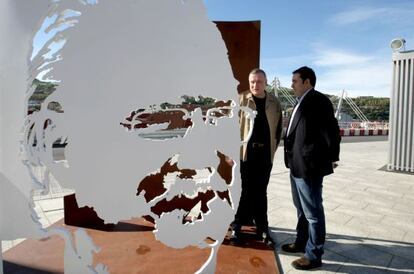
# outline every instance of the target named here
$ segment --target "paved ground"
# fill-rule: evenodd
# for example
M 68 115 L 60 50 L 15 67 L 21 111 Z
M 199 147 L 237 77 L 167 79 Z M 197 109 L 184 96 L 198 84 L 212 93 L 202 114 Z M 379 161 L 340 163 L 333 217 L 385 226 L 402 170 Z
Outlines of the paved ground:
M 341 162 L 335 173 L 325 178 L 324 185 L 324 203 L 327 222 L 327 238 L 325 254 L 323 258 L 324 265 L 312 273 L 414 273 L 414 175 L 389 172 L 380 170 L 387 162 L 388 148 L 388 143 L 384 141 L 376 142 L 346 143 L 341 145 Z M 281 270 L 285 273 L 301 273 L 290 266 L 290 262 L 302 254 L 292 256 L 280 250 L 281 245 L 294 240 L 296 221 L 296 212 L 291 199 L 289 176 L 288 170 L 284 167 L 282 149 L 277 154 L 268 190 L 269 202 L 269 216 L 273 234 L 277 242 L 277 259 Z
M 34 209 L 37 213 L 40 219 L 39 220 L 43 227 L 47 227 L 63 218 L 63 196 L 73 193 L 73 191 L 65 189 L 62 189 L 60 185 L 52 178 L 50 184 L 50 191 L 47 195 L 43 195 L 39 192 L 35 192 L 34 197 L 34 202 L 35 206 Z M 23 241 L 25 239 L 18 239 L 11 241 L 2 241 L 2 251 L 4 252 Z
M 380 170 L 387 162 L 388 145 L 386 141 L 345 143 L 341 147 L 341 161 L 336 173 L 327 177 L 324 183 L 324 204 L 326 212 L 327 226 L 327 240 L 323 266 L 312 273 L 414 273 L 414 175 L 388 172 Z M 291 200 L 289 176 L 288 170 L 284 168 L 282 150 L 277 152 L 268 191 L 269 201 L 269 215 L 272 232 L 277 242 L 277 262 L 282 273 L 301 273 L 290 266 L 290 262 L 301 254 L 291 256 L 282 252 L 279 246 L 294 239 L 296 220 L 296 213 Z M 63 211 L 62 192 L 67 193 L 56 184 L 48 196 L 35 196 L 36 210 L 41 217 L 41 221 L 46 227 L 63 217 Z M 17 244 L 20 240 L 3 242 L 3 251 Z

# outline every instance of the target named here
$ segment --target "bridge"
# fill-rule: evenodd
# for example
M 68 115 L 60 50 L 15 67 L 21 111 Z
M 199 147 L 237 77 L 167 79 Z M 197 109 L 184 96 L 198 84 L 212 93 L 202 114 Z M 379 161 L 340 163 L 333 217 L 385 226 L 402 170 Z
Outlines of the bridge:
M 389 123 L 380 121 L 370 121 L 354 101 L 348 95 L 346 91 L 342 89 L 341 95 L 334 95 L 330 97 L 330 99 L 335 108 L 335 116 L 338 120 L 341 136 L 364 136 L 389 135 Z M 279 99 L 283 110 L 284 128 L 286 128 L 288 123 L 289 118 L 296 100 L 292 94 L 292 89 L 281 86 L 279 80 L 276 76 L 271 84 L 269 91 L 274 93 Z M 347 104 L 359 119 L 350 121 L 341 121 L 342 109 L 343 104 Z

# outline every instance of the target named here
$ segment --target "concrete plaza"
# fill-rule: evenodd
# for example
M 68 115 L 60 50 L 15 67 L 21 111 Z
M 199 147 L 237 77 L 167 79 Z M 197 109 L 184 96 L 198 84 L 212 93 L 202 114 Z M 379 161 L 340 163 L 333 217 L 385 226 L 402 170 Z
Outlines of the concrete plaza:
M 388 141 L 375 141 L 371 142 L 345 143 L 341 144 L 340 166 L 336 169 L 335 174 L 325 177 L 323 193 L 327 227 L 327 236 L 325 252 L 323 259 L 323 266 L 312 273 L 414 273 L 414 175 L 384 171 L 383 167 L 387 163 L 388 149 Z M 277 152 L 268 190 L 269 204 L 269 219 L 273 234 L 277 242 L 276 255 L 277 262 L 282 273 L 301 273 L 290 266 L 291 261 L 297 258 L 302 254 L 292 255 L 284 253 L 280 248 L 282 244 L 294 241 L 296 222 L 296 211 L 293 205 L 290 190 L 289 171 L 283 165 L 283 148 Z
M 383 167 L 387 163 L 388 147 L 388 142 L 384 141 L 342 143 L 341 148 L 341 158 L 340 165 L 334 174 L 327 177 L 324 182 L 324 202 L 327 224 L 327 237 L 325 253 L 322 267 L 311 272 L 316 273 L 414 273 L 414 175 L 384 171 Z M 291 199 L 289 172 L 283 165 L 283 148 L 277 151 L 268 190 L 269 204 L 269 218 L 272 234 L 277 243 L 275 257 L 281 273 L 301 273 L 290 266 L 291 261 L 300 256 L 287 254 L 280 250 L 280 245 L 294 240 L 296 221 L 296 212 Z M 41 218 L 42 225 L 47 226 L 63 218 L 63 204 L 62 197 L 69 193 L 55 184 L 48 195 L 35 197 L 35 209 Z M 3 241 L 3 252 L 17 244 L 22 240 Z

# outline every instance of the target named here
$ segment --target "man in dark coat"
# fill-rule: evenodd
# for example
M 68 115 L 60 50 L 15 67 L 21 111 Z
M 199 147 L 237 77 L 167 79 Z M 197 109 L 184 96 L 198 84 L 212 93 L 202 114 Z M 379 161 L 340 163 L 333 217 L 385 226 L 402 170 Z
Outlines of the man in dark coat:
M 304 252 L 304 256 L 292 262 L 292 266 L 297 269 L 306 270 L 321 266 L 323 250 L 326 235 L 324 209 L 322 203 L 322 189 L 323 177 L 332 173 L 339 160 L 339 151 L 340 137 L 338 123 L 334 116 L 334 112 L 332 104 L 326 96 L 315 90 L 316 78 L 314 71 L 308 67 L 301 67 L 293 72 L 292 87 L 297 98 L 297 103 L 293 110 L 285 136 L 284 143 L 285 166 L 290 169 L 290 176 L 293 202 L 297 210 L 298 221 L 296 229 L 297 233 L 295 243 L 282 245 L 282 250 L 289 253 Z

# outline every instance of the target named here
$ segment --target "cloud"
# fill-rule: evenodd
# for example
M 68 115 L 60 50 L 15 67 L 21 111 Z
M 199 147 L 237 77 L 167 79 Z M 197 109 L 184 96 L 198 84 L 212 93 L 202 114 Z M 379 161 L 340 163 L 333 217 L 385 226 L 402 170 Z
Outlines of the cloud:
M 390 86 L 392 74 L 391 67 L 391 63 L 388 56 L 373 53 L 369 55 L 356 53 L 341 49 L 331 48 L 322 49 L 315 46 L 313 63 L 315 67 L 319 72 L 318 79 L 318 88 L 329 93 L 338 93 L 344 88 L 351 96 L 383 96 L 388 97 L 390 93 Z
M 322 91 L 332 94 L 338 94 L 344 89 L 351 96 L 366 96 L 389 97 L 391 92 L 391 79 L 392 77 L 391 62 L 375 62 L 374 64 L 359 66 L 352 66 L 333 68 L 322 72 L 318 78 L 318 88 Z
M 339 25 L 344 25 L 362 22 L 376 17 L 381 16 L 387 13 L 387 9 L 383 8 L 376 8 L 360 7 L 355 9 L 338 13 L 331 18 L 332 21 Z
M 316 49 L 316 56 L 313 63 L 318 66 L 325 67 L 339 66 L 346 65 L 364 64 L 370 61 L 372 61 L 373 57 L 349 52 L 343 50 L 333 49 Z
M 392 24 L 399 23 L 410 23 L 414 15 L 414 6 L 410 3 L 404 7 L 398 6 L 400 7 L 360 7 L 338 13 L 332 16 L 329 21 L 337 25 L 346 25 L 360 23 L 372 20 L 374 20 L 378 23 L 388 23 Z
M 267 58 L 261 59 L 261 66 L 265 68 L 267 69 L 265 70 L 272 70 L 276 71 L 281 68 L 285 67 L 289 67 L 293 70 L 307 62 L 311 61 L 311 57 L 307 54 L 299 54 L 301 55 L 287 56 L 272 58 Z
M 316 43 L 311 45 L 309 54 L 301 56 L 287 56 L 279 58 L 270 58 L 262 60 L 262 66 L 268 73 L 269 82 L 271 82 L 275 76 L 279 78 L 282 86 L 286 87 L 290 87 L 291 83 L 291 72 L 298 67 L 306 64 L 313 68 L 317 74 L 317 89 L 328 94 L 339 94 L 343 89 L 347 91 L 350 96 L 366 96 L 389 97 L 391 91 L 392 65 L 388 51 L 373 52 L 369 54 L 365 54 L 340 48 L 329 47 Z

